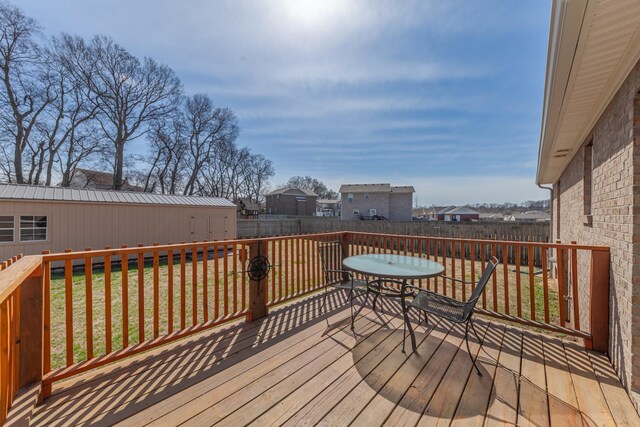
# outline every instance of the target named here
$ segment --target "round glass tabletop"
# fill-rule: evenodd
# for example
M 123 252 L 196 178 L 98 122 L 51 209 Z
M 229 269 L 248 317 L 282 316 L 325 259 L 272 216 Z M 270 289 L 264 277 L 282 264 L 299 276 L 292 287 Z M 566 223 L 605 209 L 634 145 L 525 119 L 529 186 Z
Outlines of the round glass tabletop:
M 416 279 L 427 278 L 441 275 L 444 271 L 444 266 L 436 262 L 417 257 L 391 254 L 364 254 L 355 256 L 348 257 L 343 260 L 344 267 L 355 272 L 377 277 L 401 279 Z

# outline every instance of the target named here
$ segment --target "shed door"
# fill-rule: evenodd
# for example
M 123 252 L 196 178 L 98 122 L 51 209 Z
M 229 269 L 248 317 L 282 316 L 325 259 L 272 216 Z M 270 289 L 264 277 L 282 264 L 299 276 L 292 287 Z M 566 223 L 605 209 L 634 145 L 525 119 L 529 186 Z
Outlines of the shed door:
M 205 240 L 209 240 L 209 216 L 192 216 L 190 221 L 190 228 L 191 240 L 195 240 L 200 241 Z
M 226 214 L 222 215 L 212 215 L 210 221 L 210 232 L 211 230 L 210 240 L 223 240 L 227 238 L 228 219 Z

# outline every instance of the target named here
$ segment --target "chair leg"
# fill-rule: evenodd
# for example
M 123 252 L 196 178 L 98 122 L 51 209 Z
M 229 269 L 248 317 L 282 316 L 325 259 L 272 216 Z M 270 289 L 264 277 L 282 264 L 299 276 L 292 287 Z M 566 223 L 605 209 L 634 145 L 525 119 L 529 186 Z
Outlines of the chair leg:
M 479 376 L 483 376 L 477 365 L 475 359 L 474 359 L 470 349 L 468 334 L 469 336 L 469 321 L 466 322 L 465 331 L 465 340 L 468 353 L 474 367 L 476 371 Z
M 322 315 L 325 306 L 326 304 L 328 292 L 328 288 L 329 287 L 325 286 L 325 290 L 324 294 L 323 301 L 320 307 L 320 312 Z
M 369 296 L 369 290 L 368 287 L 365 295 L 365 299 L 361 305 L 355 313 L 356 314 L 352 314 L 351 327 L 352 330 L 356 329 L 354 325 L 355 319 L 360 313 L 366 304 L 368 300 Z
M 353 288 L 352 288 L 349 294 L 350 306 L 350 312 L 352 320 L 352 327 L 353 325 L 354 314 L 353 307 L 353 303 L 355 295 L 354 294 Z
M 402 353 L 406 353 L 405 351 L 406 333 L 406 322 L 403 322 L 403 336 L 402 349 Z
M 471 328 L 473 332 L 481 346 L 483 345 L 483 341 L 480 337 L 475 328 L 475 326 L 472 318 L 470 318 L 469 321 L 470 325 L 471 323 Z

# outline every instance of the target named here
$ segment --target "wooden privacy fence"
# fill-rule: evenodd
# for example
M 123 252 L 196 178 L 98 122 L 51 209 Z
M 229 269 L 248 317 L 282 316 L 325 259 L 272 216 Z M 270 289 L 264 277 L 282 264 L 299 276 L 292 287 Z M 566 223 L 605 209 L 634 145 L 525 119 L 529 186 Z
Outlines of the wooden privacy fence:
M 471 221 L 456 222 L 436 221 L 380 221 L 342 220 L 335 218 L 301 217 L 289 219 L 284 218 L 272 219 L 268 214 L 258 219 L 238 219 L 237 224 L 237 234 L 239 238 L 254 238 L 290 235 L 327 233 L 336 232 L 366 232 L 371 233 L 454 238 L 546 242 L 550 240 L 550 224 L 546 222 L 517 222 Z
M 540 328 L 584 338 L 587 346 L 605 352 L 608 342 L 608 248 L 568 244 L 463 239 L 352 232 L 336 232 L 232 241 L 200 242 L 76 251 L 15 259 L 0 275 L 0 401 L 5 414 L 18 387 L 41 379 L 43 397 L 48 397 L 54 382 L 244 316 L 249 321 L 265 316 L 269 307 L 323 289 L 325 283 L 318 248 L 325 243 L 339 241 L 347 255 L 367 253 L 392 253 L 424 257 L 444 264 L 445 276 L 416 282 L 424 288 L 463 300 L 469 296 L 487 261 L 493 255 L 505 258 L 477 306 L 480 313 Z M 263 256 L 271 266 L 267 275 L 255 274 L 254 261 Z M 590 297 L 584 307 L 576 296 L 585 289 Z M 342 259 L 329 260 L 330 268 L 340 268 Z M 549 268 L 558 268 L 557 280 L 551 277 Z M 540 253 L 540 268 L 534 260 L 536 250 Z M 329 281 L 342 280 L 339 276 L 328 277 Z M 548 262 L 551 255 L 556 263 Z

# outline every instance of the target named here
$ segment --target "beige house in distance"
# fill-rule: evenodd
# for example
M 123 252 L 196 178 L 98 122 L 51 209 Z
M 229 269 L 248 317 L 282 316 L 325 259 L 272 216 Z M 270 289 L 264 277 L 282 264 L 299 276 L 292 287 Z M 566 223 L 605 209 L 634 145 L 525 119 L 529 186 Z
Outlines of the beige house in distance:
M 341 201 L 342 201 L 341 220 L 355 220 L 371 218 L 375 216 L 379 217 L 383 217 L 390 220 L 407 221 L 412 220 L 413 195 L 415 191 L 413 186 L 392 186 L 387 183 L 380 184 L 345 184 L 340 187 Z
M 65 249 L 82 250 L 86 248 L 101 249 L 107 246 L 115 248 L 124 244 L 135 246 L 139 244 L 152 245 L 155 241 L 161 244 L 210 240 L 236 239 L 236 205 L 226 199 L 116 191 L 83 190 L 66 188 L 8 184 L 0 186 L 0 259 L 7 259 L 17 254 L 39 254 L 44 250 L 63 253 Z
M 579 1 L 555 0 L 553 4 L 548 54 L 541 134 L 536 183 L 552 185 L 552 226 L 554 238 L 565 242 L 577 241 L 582 244 L 610 246 L 609 333 L 609 357 L 636 407 L 640 404 L 640 1 Z M 577 289 L 582 312 L 586 314 L 589 289 Z M 589 275 L 590 259 L 578 257 L 579 271 Z M 588 284 L 581 277 L 579 283 Z

